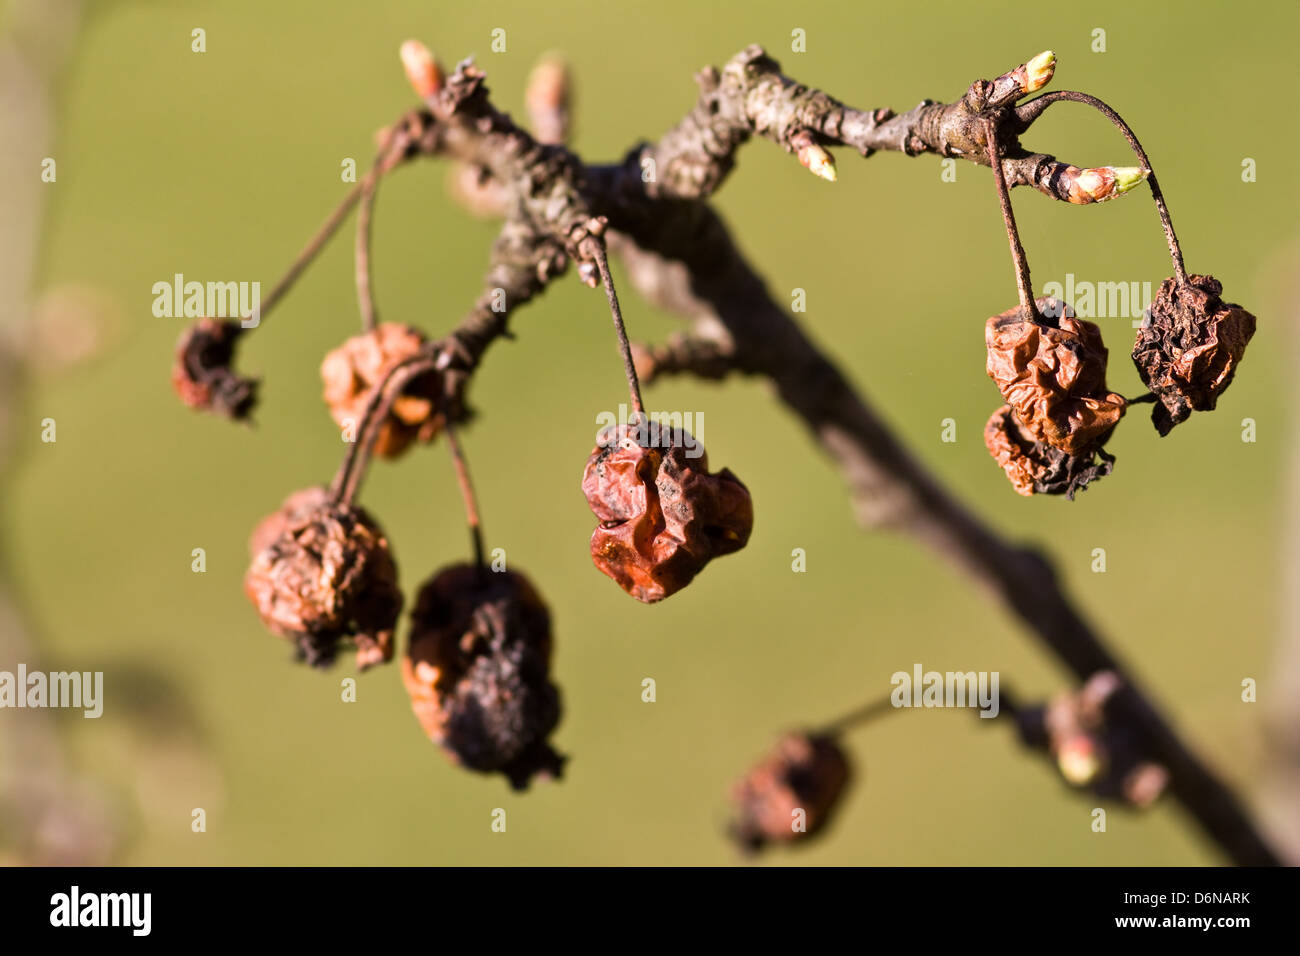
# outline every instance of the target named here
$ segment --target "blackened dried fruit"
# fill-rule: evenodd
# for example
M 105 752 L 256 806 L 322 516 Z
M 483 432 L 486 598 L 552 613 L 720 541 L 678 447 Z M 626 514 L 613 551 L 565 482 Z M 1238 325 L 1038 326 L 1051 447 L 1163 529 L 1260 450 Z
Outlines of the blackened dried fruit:
M 1168 770 L 1146 757 L 1138 740 L 1130 730 L 1110 718 L 1111 702 L 1123 686 L 1119 677 L 1112 671 L 1101 671 L 1092 675 L 1077 692 L 1064 692 L 1042 706 L 1018 709 L 1016 723 L 1022 740 L 1029 747 L 1045 751 L 1053 757 L 1061 775 L 1071 786 L 1088 789 L 1098 796 L 1121 799 L 1133 807 L 1146 808 L 1159 797 L 1168 783 Z
M 361 670 L 392 659 L 394 630 L 404 600 L 397 585 L 396 568 L 384 533 L 364 510 L 332 504 L 324 489 L 314 488 L 294 493 L 281 508 L 258 525 L 249 544 L 254 556 L 245 578 L 245 590 L 270 631 L 293 641 L 300 658 L 316 668 L 333 664 L 340 642 L 349 641 L 356 647 L 356 665 Z
M 1123 417 L 1126 400 L 1107 389 L 1105 380 L 1108 352 L 1102 342 L 1100 330 L 1094 323 L 1076 319 L 1072 309 L 1058 300 L 1043 298 L 1036 301 L 1043 321 L 1027 322 L 1018 306 L 989 319 L 986 325 L 987 370 L 1026 432 L 1037 442 L 1047 443 L 1075 456 L 1085 454 Z
M 1163 281 L 1137 336 L 1132 356 L 1143 381 L 1159 399 L 1152 412 L 1153 423 L 1161 436 L 1167 435 L 1175 426 L 1188 418 L 1193 410 L 1214 410 L 1219 395 L 1229 386 L 1256 327 L 1256 317 L 1238 305 L 1221 301 L 1222 285 L 1210 275 L 1190 275 L 1186 285 L 1180 285 L 1174 276 Z
M 410 644 L 402 665 L 403 680 L 423 730 L 458 764 L 478 772 L 502 772 L 516 791 L 526 789 L 533 777 L 559 778 L 564 760 L 546 741 L 561 717 L 560 693 L 549 677 L 552 642 L 549 611 L 528 580 L 516 571 L 493 572 L 482 566 L 463 564 L 444 569 L 422 587 L 413 611 Z
M 786 844 L 809 838 L 827 825 L 850 779 L 850 766 L 846 755 L 833 737 L 814 734 L 790 733 L 781 737 L 772 751 L 732 788 L 732 799 L 735 815 L 730 825 L 730 836 L 745 850 L 754 852 L 769 843 Z
M 366 408 L 378 383 L 399 363 L 418 356 L 426 344 L 425 336 L 417 329 L 397 323 L 380 323 L 374 331 L 355 336 L 327 354 L 321 365 L 325 401 L 335 422 L 342 428 L 350 428 L 356 433 L 360 428 Z M 374 447 L 374 453 L 386 458 L 398 457 L 415 439 L 425 442 L 433 440 L 443 426 L 442 409 L 443 384 L 439 372 L 429 371 L 416 376 L 405 385 L 379 428 Z
M 1100 446 L 1111 433 L 1101 434 L 1095 447 L 1082 454 L 1071 454 L 1048 444 L 1035 441 L 1018 422 L 1010 405 L 1004 405 L 996 411 L 985 426 L 984 435 L 986 446 L 1019 494 L 1030 497 L 1035 494 L 1066 495 L 1070 500 L 1091 482 L 1111 473 L 1115 459 Z
M 711 559 L 735 552 L 747 544 L 753 525 L 753 504 L 747 488 L 727 469 L 711 475 L 703 446 L 684 430 L 644 420 L 637 424 L 615 425 L 602 430 L 584 471 L 582 489 L 599 523 L 590 540 L 593 564 L 638 601 L 655 603 L 688 585 Z
M 185 331 L 178 342 L 171 377 L 173 388 L 184 403 L 191 408 L 214 411 L 236 420 L 247 419 L 256 403 L 257 380 L 238 377 L 232 369 L 236 345 L 244 329 L 238 321 L 203 318 Z

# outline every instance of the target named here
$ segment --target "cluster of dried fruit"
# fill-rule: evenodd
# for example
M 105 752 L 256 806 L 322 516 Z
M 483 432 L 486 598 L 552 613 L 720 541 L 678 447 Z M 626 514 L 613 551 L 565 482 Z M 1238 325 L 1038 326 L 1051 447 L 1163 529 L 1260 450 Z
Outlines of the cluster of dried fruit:
M 548 611 L 533 588 L 518 572 L 495 573 L 480 565 L 457 565 L 435 574 L 419 592 L 401 674 L 422 728 L 458 764 L 480 772 L 500 772 L 519 790 L 535 776 L 558 776 L 564 759 L 546 742 L 560 720 L 560 696 L 550 677 L 551 630 Z M 250 539 L 251 564 L 245 577 L 245 590 L 267 628 L 292 643 L 297 658 L 315 667 L 332 666 L 341 648 L 353 648 L 360 671 L 393 659 L 398 618 L 404 603 L 389 540 L 377 521 L 350 500 L 356 490 L 343 480 L 358 466 L 350 454 L 332 488 L 312 487 L 295 493 L 259 524 Z M 399 457 L 414 441 L 429 442 L 456 421 L 468 418 L 458 387 L 431 360 L 434 348 L 420 331 L 401 324 L 384 323 L 329 352 L 321 366 L 325 401 L 332 417 L 362 456 Z M 172 373 L 173 386 L 186 405 L 246 420 L 255 404 L 255 382 L 238 377 L 233 370 L 235 345 L 245 328 L 238 322 L 203 319 L 182 335 Z
M 1045 298 L 1034 303 L 1038 315 L 1028 319 L 1020 305 L 989 319 L 986 325 L 987 369 L 1007 404 L 996 410 L 985 427 L 985 444 L 1019 495 L 1064 494 L 1071 498 L 1091 481 L 1110 473 L 1115 459 L 1103 449 L 1130 402 L 1106 387 L 1107 354 L 1098 325 L 1077 318 L 1068 304 Z M 1138 334 L 1132 356 L 1142 378 L 1157 399 L 1152 418 L 1162 437 L 1194 410 L 1212 410 L 1229 383 L 1255 329 L 1255 317 L 1241 307 L 1220 301 L 1221 284 L 1209 276 L 1189 276 L 1186 286 L 1171 278 L 1164 281 Z
M 550 678 L 552 639 L 549 611 L 530 583 L 519 573 L 484 566 L 477 511 L 454 429 L 470 417 L 461 394 L 469 374 L 449 370 L 462 341 L 430 342 L 419 329 L 395 322 L 375 323 L 367 286 L 360 283 L 365 331 L 326 354 L 320 369 L 325 403 L 351 448 L 332 485 L 299 490 L 257 527 L 250 542 L 251 561 L 244 588 L 268 629 L 292 643 L 297 658 L 317 667 L 332 666 L 341 648 L 353 648 L 359 671 L 392 660 L 403 598 L 389 540 L 377 522 L 353 500 L 372 455 L 395 460 L 416 444 L 447 434 L 474 538 L 477 562 L 444 568 L 424 584 L 415 603 L 401 675 L 420 725 L 456 764 L 476 771 L 502 774 L 519 790 L 535 777 L 558 777 L 565 759 L 547 743 L 561 716 L 560 692 Z M 640 602 L 654 603 L 686 587 L 713 558 L 742 549 L 750 535 L 754 515 L 748 490 L 727 470 L 710 474 L 704 448 L 688 432 L 655 424 L 645 414 L 605 255 L 603 220 L 592 219 L 572 238 L 583 281 L 606 285 L 637 415 L 632 424 L 601 432 L 585 469 L 581 487 L 599 523 L 591 539 L 593 564 Z M 257 383 L 234 372 L 235 345 L 247 329 L 239 322 L 204 318 L 184 334 L 177 348 L 172 383 L 185 404 L 244 421 L 254 409 Z M 423 97 L 436 97 L 443 82 L 442 70 L 420 44 L 406 44 L 401 55 L 413 84 Z M 553 69 L 540 72 L 533 105 L 547 108 L 552 126 L 563 118 L 562 76 Z M 368 268 L 359 245 L 358 277 Z

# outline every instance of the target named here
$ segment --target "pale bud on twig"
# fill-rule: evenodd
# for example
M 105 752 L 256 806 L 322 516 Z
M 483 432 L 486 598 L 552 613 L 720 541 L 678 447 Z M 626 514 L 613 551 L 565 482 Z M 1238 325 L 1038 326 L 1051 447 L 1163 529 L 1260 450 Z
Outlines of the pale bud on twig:
M 556 55 L 547 55 L 534 67 L 528 79 L 525 94 L 526 107 L 537 139 L 544 143 L 562 144 L 568 138 L 571 91 L 570 74 L 566 63 Z
M 1025 96 L 1042 88 L 1052 79 L 1056 63 L 1055 54 L 1049 50 L 1039 54 L 1026 62 L 988 82 L 978 80 L 967 94 L 967 102 L 971 109 L 980 110 L 990 107 L 997 108 L 1006 106 Z
M 1077 204 L 1085 204 L 1108 201 L 1129 191 L 1145 180 L 1150 174 L 1150 170 L 1142 167 L 1104 167 L 1081 169 L 1071 166 L 1065 170 L 1064 175 L 1068 189 L 1068 201 Z
M 798 161 L 812 173 L 830 182 L 835 182 L 837 178 L 835 163 L 831 154 L 814 140 L 812 134 L 804 130 L 795 134 L 791 139 L 791 145 L 795 148 Z
M 1103 757 L 1097 741 L 1088 734 L 1074 733 L 1058 745 L 1056 755 L 1059 770 L 1067 782 L 1075 786 L 1085 786 L 1097 778 L 1103 767 Z
M 400 56 L 407 78 L 417 95 L 422 99 L 427 100 L 441 89 L 444 79 L 443 71 L 428 48 L 418 40 L 407 40 L 400 47 Z
M 1026 72 L 1025 93 L 1031 93 L 1037 91 L 1047 84 L 1053 78 L 1056 62 L 1056 58 L 1053 51 L 1048 50 L 1041 53 L 1027 62 L 1024 68 Z

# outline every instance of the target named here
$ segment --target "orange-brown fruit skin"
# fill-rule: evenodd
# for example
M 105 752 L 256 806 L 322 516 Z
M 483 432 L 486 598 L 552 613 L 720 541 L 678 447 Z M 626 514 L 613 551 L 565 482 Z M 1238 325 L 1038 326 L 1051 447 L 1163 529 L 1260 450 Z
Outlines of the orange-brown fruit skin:
M 746 851 L 757 851 L 769 843 L 788 844 L 813 837 L 827 825 L 850 780 L 850 766 L 846 755 L 833 737 L 795 732 L 782 735 L 774 748 L 733 787 L 731 796 L 735 813 L 730 828 L 731 837 Z M 795 829 L 796 813 L 801 809 L 804 814 L 802 829 Z
M 281 508 L 260 523 L 249 540 L 253 559 L 244 579 L 245 591 L 268 630 L 293 641 L 301 654 L 313 667 L 332 664 L 339 644 L 346 642 L 356 647 L 356 663 L 360 670 L 391 660 L 394 648 L 394 632 L 403 601 L 397 582 L 397 570 L 384 532 L 364 510 L 332 505 L 324 489 L 310 488 L 291 495 Z
M 1036 301 L 1045 323 L 1026 322 L 1018 306 L 990 318 L 986 324 L 987 370 L 1026 432 L 1036 441 L 1048 443 L 1072 455 L 1082 455 L 1115 426 L 1125 412 L 1126 400 L 1106 387 L 1107 352 L 1096 324 L 1075 318 L 1073 310 L 1056 300 L 1043 298 Z
M 380 323 L 374 331 L 355 336 L 327 354 L 321 365 L 324 399 L 336 424 L 341 428 L 350 428 L 358 435 L 366 408 L 376 386 L 396 365 L 419 354 L 426 344 L 426 339 L 418 329 L 398 323 Z M 417 376 L 405 386 L 378 430 L 373 453 L 385 458 L 399 457 L 414 441 L 428 442 L 434 439 L 443 426 L 441 376 L 431 371 Z
M 602 430 L 583 474 L 582 489 L 599 524 L 592 535 L 590 549 L 594 565 L 642 603 L 655 603 L 685 587 L 714 558 L 743 549 L 753 529 L 753 508 L 748 489 L 727 469 L 711 475 L 703 448 L 682 430 L 670 437 L 671 430 L 650 423 L 647 436 L 639 434 L 636 424 L 612 426 Z M 698 457 L 689 457 L 688 448 L 699 449 Z

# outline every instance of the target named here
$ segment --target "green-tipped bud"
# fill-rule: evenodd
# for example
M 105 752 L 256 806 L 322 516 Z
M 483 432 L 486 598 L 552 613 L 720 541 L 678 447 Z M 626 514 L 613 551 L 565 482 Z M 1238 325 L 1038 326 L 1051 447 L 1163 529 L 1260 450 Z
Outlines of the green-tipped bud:
M 999 108 L 1007 106 L 1019 99 L 1042 88 L 1053 78 L 1057 56 L 1050 50 L 1041 53 L 1026 62 L 988 82 L 978 81 L 972 85 L 965 98 L 969 109 L 977 112 L 989 108 Z
M 1143 167 L 1102 167 L 1082 169 L 1070 166 L 1063 171 L 1063 183 L 1068 201 L 1075 204 L 1088 204 L 1108 201 L 1130 190 L 1150 176 L 1150 170 Z
M 1110 167 L 1115 177 L 1115 186 L 1111 198 L 1127 192 L 1146 180 L 1150 174 L 1150 170 L 1143 167 Z
M 1025 93 L 1032 93 L 1044 87 L 1053 78 L 1056 61 L 1056 54 L 1049 50 L 1041 53 L 1030 60 L 1025 65 L 1026 74 Z

